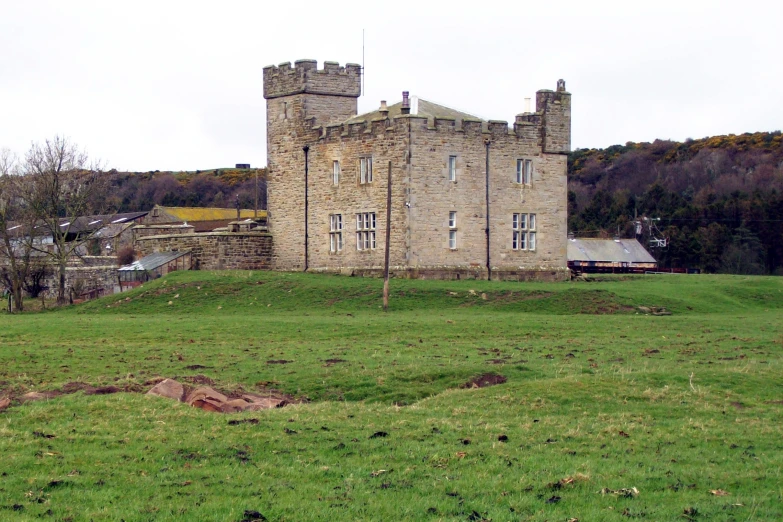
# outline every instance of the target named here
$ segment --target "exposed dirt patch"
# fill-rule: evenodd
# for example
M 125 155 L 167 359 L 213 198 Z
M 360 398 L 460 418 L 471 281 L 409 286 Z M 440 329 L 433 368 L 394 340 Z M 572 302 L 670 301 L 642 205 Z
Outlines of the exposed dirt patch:
M 205 369 L 209 368 L 209 367 L 202 365 L 198 364 L 194 364 L 194 365 L 185 366 L 184 369 L 188 370 L 192 370 Z
M 200 386 L 205 385 L 210 386 L 214 385 L 214 381 L 210 378 L 201 374 L 193 376 L 178 377 L 175 379 L 179 380 L 184 381 L 188 383 Z
M 328 367 L 339 363 L 346 363 L 347 361 L 342 359 L 336 358 L 332 358 L 334 359 L 328 359 L 324 361 L 326 366 Z
M 507 378 L 501 375 L 492 373 L 487 373 L 476 377 L 460 386 L 460 388 L 481 388 L 501 384 L 507 382 Z
M 118 393 L 124 391 L 115 386 L 103 386 L 98 388 L 89 387 L 84 389 L 84 393 L 87 395 L 104 395 Z
M 740 402 L 731 402 L 730 405 L 735 408 L 739 410 L 742 410 L 748 408 L 748 406 Z
M 230 425 L 251 424 L 255 425 L 259 423 L 259 419 L 253 418 L 249 418 L 251 419 L 240 419 L 230 420 L 228 421 L 228 425 Z
M 65 384 L 62 388 L 62 393 L 69 394 L 79 391 L 87 389 L 94 389 L 89 384 L 81 382 L 70 382 Z

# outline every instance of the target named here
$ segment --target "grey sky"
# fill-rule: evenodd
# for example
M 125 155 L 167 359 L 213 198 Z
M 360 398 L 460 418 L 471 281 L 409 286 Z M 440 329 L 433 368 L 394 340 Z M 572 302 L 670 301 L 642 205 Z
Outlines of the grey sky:
M 265 105 L 261 88 L 262 66 L 305 58 L 362 63 L 362 29 L 366 29 L 366 93 L 359 101 L 360 112 L 376 109 L 381 99 L 398 102 L 402 90 L 485 118 L 511 121 L 538 88 L 555 88 L 557 78 L 564 78 L 573 97 L 573 147 L 602 147 L 617 143 L 773 130 L 783 128 L 783 68 L 781 64 L 783 1 L 761 1 L 529 2 L 463 2 L 259 2 L 139 1 L 128 3 L 97 1 L 0 0 L 0 145 L 21 154 L 34 142 L 62 133 L 110 166 L 122 170 L 189 170 L 231 166 L 240 161 L 265 166 Z

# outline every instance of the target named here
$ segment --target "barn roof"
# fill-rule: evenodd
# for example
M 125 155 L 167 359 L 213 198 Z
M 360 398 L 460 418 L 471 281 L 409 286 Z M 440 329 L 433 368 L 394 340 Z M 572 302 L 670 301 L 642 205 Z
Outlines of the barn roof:
M 196 207 L 168 207 L 158 206 L 160 210 L 179 220 L 190 222 L 236 220 L 237 215 L 236 209 L 207 207 L 202 208 Z M 252 209 L 242 209 L 240 212 L 240 218 L 253 218 L 255 211 Z M 259 209 L 257 214 L 261 218 L 266 217 L 268 211 Z
M 584 239 L 574 238 L 568 240 L 567 255 L 569 261 L 617 262 L 640 263 L 655 263 L 656 261 L 648 251 L 635 239 Z

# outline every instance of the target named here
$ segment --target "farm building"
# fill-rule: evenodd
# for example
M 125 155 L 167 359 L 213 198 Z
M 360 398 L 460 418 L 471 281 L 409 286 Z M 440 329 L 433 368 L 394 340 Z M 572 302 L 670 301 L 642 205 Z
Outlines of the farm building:
M 144 221 L 144 225 L 171 225 L 176 224 L 191 225 L 194 232 L 209 232 L 219 228 L 227 227 L 230 222 L 240 219 L 254 219 L 256 211 L 252 209 L 210 208 L 184 207 L 167 207 L 155 205 Z M 257 210 L 257 218 L 262 221 L 266 221 L 266 210 Z
M 649 270 L 657 270 L 658 263 L 652 256 L 636 239 L 606 239 L 568 238 L 568 265 L 571 270 L 578 272 L 596 273 L 601 272 L 616 273 L 633 272 L 642 273 Z

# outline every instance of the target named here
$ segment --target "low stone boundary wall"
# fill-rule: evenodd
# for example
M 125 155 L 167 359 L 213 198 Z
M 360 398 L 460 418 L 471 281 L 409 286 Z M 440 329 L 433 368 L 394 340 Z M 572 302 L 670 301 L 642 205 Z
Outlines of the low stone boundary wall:
M 265 232 L 209 232 L 199 233 L 137 237 L 134 246 L 139 258 L 156 252 L 177 251 L 191 251 L 194 270 L 268 270 L 272 268 L 272 235 Z
M 104 266 L 67 266 L 66 271 L 65 286 L 67 295 L 73 289 L 77 289 L 80 293 L 93 292 L 93 296 L 113 294 L 119 292 L 119 288 L 116 264 Z M 50 276 L 45 279 L 43 283 L 48 289 L 44 294 L 50 298 L 56 297 L 59 283 L 59 273 L 56 266 L 52 266 Z

